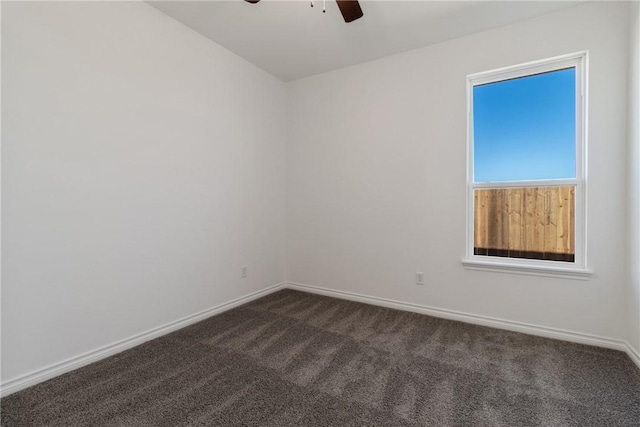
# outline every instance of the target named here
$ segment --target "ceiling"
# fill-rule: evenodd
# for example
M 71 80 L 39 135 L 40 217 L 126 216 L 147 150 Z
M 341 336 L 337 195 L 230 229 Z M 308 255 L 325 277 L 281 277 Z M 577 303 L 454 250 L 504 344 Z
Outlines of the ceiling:
M 322 0 L 315 0 L 315 7 L 311 9 L 309 0 L 292 1 L 264 0 L 257 4 L 251 4 L 241 0 L 213 1 L 148 1 L 151 5 L 285 82 L 332 70 L 455 38 L 551 12 L 578 4 L 576 1 L 560 2 L 538 1 L 404 1 L 398 0 L 376 1 L 359 0 L 365 17 L 350 23 L 345 23 L 334 0 L 326 0 L 326 13 L 322 14 Z

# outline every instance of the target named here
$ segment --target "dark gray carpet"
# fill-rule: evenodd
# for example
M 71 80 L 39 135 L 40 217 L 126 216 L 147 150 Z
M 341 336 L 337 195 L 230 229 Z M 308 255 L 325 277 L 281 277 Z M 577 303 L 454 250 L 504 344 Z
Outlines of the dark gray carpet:
M 2 426 L 418 426 L 636 426 L 640 425 L 640 370 L 621 352 L 552 340 L 288 290 L 284 290 L 2 399 Z

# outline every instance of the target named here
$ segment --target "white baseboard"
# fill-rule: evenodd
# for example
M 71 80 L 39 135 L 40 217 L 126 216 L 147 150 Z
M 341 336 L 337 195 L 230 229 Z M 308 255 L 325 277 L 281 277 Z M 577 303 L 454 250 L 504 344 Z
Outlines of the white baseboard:
M 282 289 L 286 288 L 391 308 L 443 318 L 550 338 L 619 350 L 627 353 L 631 360 L 640 368 L 640 354 L 625 341 L 541 326 L 471 314 L 382 298 L 291 282 L 283 282 L 264 289 L 210 308 L 114 343 L 15 378 L 0 384 L 0 396 L 5 396 L 31 386 L 95 362 L 176 330 Z
M 407 311 L 453 320 L 538 336 L 617 350 L 626 352 L 633 362 L 640 368 L 640 356 L 626 341 L 559 329 L 479 315 L 444 309 L 372 296 L 292 282 L 286 282 L 286 288 L 338 298 Z
M 263 289 L 185 317 L 122 340 L 51 365 L 46 367 L 4 382 L 0 386 L 0 396 L 5 396 L 23 389 L 45 381 L 52 378 L 90 364 L 148 341 L 210 317 L 274 292 L 285 287 L 286 281 Z
M 636 350 L 628 343 L 626 343 L 627 349 L 626 347 L 626 352 L 630 359 L 640 368 L 640 353 Z

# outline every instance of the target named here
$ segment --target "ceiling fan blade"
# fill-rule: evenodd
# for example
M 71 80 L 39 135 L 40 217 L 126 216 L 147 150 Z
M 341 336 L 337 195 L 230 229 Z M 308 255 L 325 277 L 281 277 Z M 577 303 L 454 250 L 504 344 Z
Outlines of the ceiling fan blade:
M 360 18 L 363 16 L 363 12 L 357 0 L 336 0 L 338 6 L 343 16 L 344 20 L 348 23 Z

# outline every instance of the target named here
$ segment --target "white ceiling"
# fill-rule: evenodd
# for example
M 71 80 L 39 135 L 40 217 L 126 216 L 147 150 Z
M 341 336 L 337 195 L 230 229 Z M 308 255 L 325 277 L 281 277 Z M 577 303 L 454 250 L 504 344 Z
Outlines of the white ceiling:
M 251 4 L 241 0 L 215 1 L 184 1 L 148 1 L 151 5 L 284 81 L 292 80 L 344 67 L 511 23 L 578 4 L 576 1 L 562 2 L 534 1 L 404 1 L 398 0 L 376 1 L 360 0 L 365 17 L 350 23 L 345 23 L 334 0 L 326 0 L 326 13 L 322 14 L 322 0 L 316 0 L 312 9 L 308 0 L 292 1 L 264 0 L 257 4 Z

